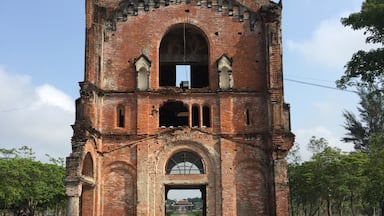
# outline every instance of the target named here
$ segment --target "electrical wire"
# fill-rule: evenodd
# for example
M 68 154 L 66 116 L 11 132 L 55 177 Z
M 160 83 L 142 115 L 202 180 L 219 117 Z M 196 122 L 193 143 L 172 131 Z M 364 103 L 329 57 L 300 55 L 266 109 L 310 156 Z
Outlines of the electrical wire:
M 358 92 L 356 91 L 344 89 L 340 89 L 335 87 L 328 86 L 320 84 L 313 83 L 299 80 L 292 79 L 286 78 L 283 79 L 287 81 L 288 81 L 302 84 L 307 85 L 319 87 L 324 88 L 335 90 L 347 92 L 354 93 L 358 94 Z

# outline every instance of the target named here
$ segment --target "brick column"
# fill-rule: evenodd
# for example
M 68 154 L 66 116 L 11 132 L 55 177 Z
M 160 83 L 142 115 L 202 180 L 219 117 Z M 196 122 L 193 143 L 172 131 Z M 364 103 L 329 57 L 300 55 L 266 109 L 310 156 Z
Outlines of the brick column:
M 275 188 L 276 216 L 289 216 L 289 187 L 287 173 L 287 162 L 285 159 L 281 159 L 277 158 L 279 159 L 274 160 L 274 178 Z
M 275 134 L 273 137 L 274 150 L 273 155 L 274 182 L 275 186 L 275 206 L 276 216 L 289 216 L 289 188 L 287 170 L 287 164 L 286 157 L 289 151 L 293 144 L 294 140 L 294 136 L 291 132 L 287 133 Z
M 75 181 L 68 183 L 70 182 L 66 181 L 66 185 L 67 205 L 67 210 L 66 215 L 69 216 L 79 216 L 80 214 L 80 201 L 81 189 L 81 185 L 79 181 Z
M 67 202 L 67 210 L 66 215 L 69 216 L 79 216 L 79 197 L 77 196 L 73 197 L 68 197 Z

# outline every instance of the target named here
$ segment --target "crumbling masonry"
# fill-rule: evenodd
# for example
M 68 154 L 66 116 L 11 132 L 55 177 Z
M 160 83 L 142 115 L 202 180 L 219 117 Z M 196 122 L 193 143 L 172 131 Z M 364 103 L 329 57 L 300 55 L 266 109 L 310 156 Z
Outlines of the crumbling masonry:
M 85 74 L 84 81 L 80 83 L 80 97 L 76 102 L 76 119 L 73 127 L 72 152 L 67 159 L 66 193 L 68 197 L 68 216 L 166 215 L 165 203 L 169 189 L 197 189 L 202 192 L 203 212 L 207 216 L 289 215 L 288 190 L 285 158 L 293 143 L 294 135 L 290 132 L 289 105 L 284 103 L 283 92 L 281 23 L 281 4 L 262 0 L 86 0 L 86 29 Z M 180 164 L 189 164 L 189 169 L 178 169 Z

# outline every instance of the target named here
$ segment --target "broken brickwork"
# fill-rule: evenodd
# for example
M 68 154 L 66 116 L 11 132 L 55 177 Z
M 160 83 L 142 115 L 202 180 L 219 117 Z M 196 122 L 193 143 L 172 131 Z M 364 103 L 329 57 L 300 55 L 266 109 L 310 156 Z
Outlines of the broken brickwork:
M 72 152 L 67 159 L 66 193 L 68 198 L 68 215 L 102 216 L 115 215 L 166 215 L 165 203 L 169 189 L 194 188 L 202 191 L 204 215 L 212 216 L 223 215 L 276 215 L 280 216 L 289 215 L 288 190 L 285 158 L 293 143 L 294 135 L 290 132 L 289 105 L 284 102 L 282 73 L 281 4 L 263 0 L 109 0 L 86 0 L 86 27 L 85 74 L 84 81 L 80 83 L 80 97 L 76 102 L 76 119 L 73 127 Z M 195 172 L 174 173 L 178 163 L 190 163 Z

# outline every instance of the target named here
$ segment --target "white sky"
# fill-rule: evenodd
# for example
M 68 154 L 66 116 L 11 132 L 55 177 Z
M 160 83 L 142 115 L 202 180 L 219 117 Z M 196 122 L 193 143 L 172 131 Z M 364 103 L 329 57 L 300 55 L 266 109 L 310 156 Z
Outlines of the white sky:
M 84 2 L 80 0 L 55 1 L 51 0 L 21 1 L 0 1 L 0 28 L 2 33 L 0 37 L 0 99 L 0 148 L 10 148 L 24 145 L 31 146 L 41 160 L 46 153 L 56 157 L 66 157 L 70 153 L 72 130 L 70 125 L 74 123 L 74 101 L 79 95 L 78 82 L 83 80 L 84 58 Z M 331 145 L 347 150 L 353 149 L 350 145 L 343 144 L 339 141 L 344 134 L 342 114 L 343 110 L 355 111 L 359 97 L 352 93 L 296 83 L 288 80 L 296 80 L 334 87 L 335 80 L 343 74 L 343 67 L 353 53 L 359 49 L 367 48 L 361 32 L 354 32 L 340 24 L 340 18 L 360 9 L 362 0 L 283 0 L 283 33 L 284 55 L 285 101 L 291 104 L 291 115 L 292 129 L 296 136 L 296 141 L 301 147 L 303 159 L 309 159 L 309 154 L 305 150 L 310 136 L 325 137 Z

